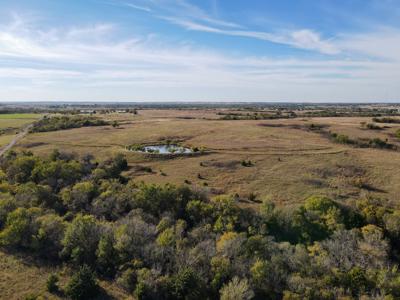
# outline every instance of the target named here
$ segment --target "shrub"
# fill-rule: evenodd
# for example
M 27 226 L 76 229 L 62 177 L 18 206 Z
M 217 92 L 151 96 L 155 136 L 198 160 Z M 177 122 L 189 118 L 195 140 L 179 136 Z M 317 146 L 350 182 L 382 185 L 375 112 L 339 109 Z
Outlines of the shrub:
M 133 292 L 135 288 L 137 281 L 136 271 L 134 269 L 130 268 L 129 268 L 126 270 L 118 277 L 117 282 L 122 288 L 129 292 Z
M 54 293 L 58 291 L 58 283 L 59 279 L 57 275 L 55 274 L 51 274 L 48 278 L 46 283 L 46 287 L 47 289 L 50 293 Z
M 383 128 L 379 126 L 372 123 L 368 123 L 366 126 L 367 129 L 374 130 L 382 130 Z
M 65 291 L 67 296 L 74 300 L 94 299 L 99 292 L 99 287 L 96 281 L 95 276 L 93 272 L 88 266 L 84 265 L 72 276 L 67 286 Z
M 223 300 L 231 300 L 238 299 L 245 300 L 252 299 L 254 295 L 254 293 L 251 288 L 249 284 L 247 279 L 239 279 L 238 277 L 234 277 L 231 281 L 220 290 L 220 299 Z
M 246 160 L 242 160 L 241 163 L 241 165 L 245 167 L 249 167 L 253 166 L 253 162 L 252 164 L 251 160 L 245 161 Z
M 379 123 L 400 123 L 400 119 L 397 119 L 388 117 L 376 118 L 377 117 L 373 118 L 373 121 Z

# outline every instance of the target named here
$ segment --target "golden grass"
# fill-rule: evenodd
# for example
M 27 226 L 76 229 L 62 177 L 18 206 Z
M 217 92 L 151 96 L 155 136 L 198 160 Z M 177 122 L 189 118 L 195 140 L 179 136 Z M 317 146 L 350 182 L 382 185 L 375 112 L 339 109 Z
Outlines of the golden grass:
M 97 115 L 112 120 L 117 119 L 122 123 L 118 129 L 110 126 L 82 128 L 53 132 L 30 134 L 19 143 L 19 149 L 28 149 L 40 155 L 46 154 L 55 148 L 80 154 L 93 153 L 100 161 L 118 152 L 125 153 L 132 169 L 126 173 L 137 181 L 184 184 L 186 179 L 196 186 L 201 186 L 213 193 L 237 193 L 245 198 L 249 193 L 256 193 L 259 199 L 269 198 L 277 203 L 286 204 L 299 203 L 309 196 L 315 194 L 324 194 L 336 199 L 357 198 L 367 193 L 392 200 L 400 195 L 400 184 L 396 180 L 400 174 L 400 152 L 370 149 L 357 149 L 350 146 L 336 144 L 319 134 L 305 129 L 311 123 L 328 125 L 327 130 L 348 135 L 353 138 L 378 137 L 399 143 L 392 134 L 398 126 L 390 124 L 390 128 L 380 131 L 361 129 L 360 122 L 371 122 L 371 118 L 318 118 L 262 121 L 258 120 L 230 121 L 215 120 L 211 116 L 216 116 L 216 110 L 144 110 L 137 115 L 127 114 Z M 187 146 L 205 147 L 209 153 L 200 156 L 165 159 L 128 151 L 124 147 L 131 144 L 158 143 L 166 139 L 179 140 Z M 135 165 L 152 167 L 152 174 L 136 170 Z M 241 160 L 251 160 L 255 164 L 251 167 L 245 167 L 240 164 Z M 358 179 L 369 185 L 367 189 L 358 187 L 355 183 Z M 362 170 L 362 174 L 354 172 L 358 169 Z M 244 203 L 251 206 L 255 203 Z

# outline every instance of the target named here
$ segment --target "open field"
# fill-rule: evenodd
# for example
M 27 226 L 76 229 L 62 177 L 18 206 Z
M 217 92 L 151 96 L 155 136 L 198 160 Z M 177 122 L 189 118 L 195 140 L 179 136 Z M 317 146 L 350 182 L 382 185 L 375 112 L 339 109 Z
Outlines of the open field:
M 123 113 L 99 115 L 108 120 L 118 120 L 120 126 L 115 128 L 110 126 L 88 127 L 51 132 L 30 134 L 18 143 L 18 149 L 28 149 L 38 154 L 46 154 L 55 149 L 75 152 L 81 154 L 90 153 L 102 160 L 114 153 L 121 152 L 127 156 L 131 169 L 125 173 L 138 181 L 150 183 L 168 183 L 182 184 L 187 183 L 204 188 L 214 194 L 230 193 L 237 194 L 243 199 L 244 205 L 256 205 L 246 200 L 252 192 L 260 200 L 268 198 L 278 203 L 287 205 L 301 202 L 308 196 L 318 194 L 327 195 L 335 199 L 354 198 L 367 194 L 375 195 L 395 202 L 400 192 L 400 185 L 397 180 L 400 170 L 400 152 L 367 148 L 357 148 L 332 142 L 325 136 L 309 129 L 310 124 L 323 125 L 325 130 L 347 135 L 352 138 L 380 138 L 396 145 L 400 146 L 400 140 L 394 136 L 395 129 L 400 128 L 400 124 L 378 124 L 387 127 L 382 130 L 369 130 L 362 127 L 361 122 L 371 123 L 372 117 L 338 117 L 265 120 L 217 120 L 217 110 L 159 110 L 143 110 L 137 115 Z M 125 147 L 132 144 L 156 144 L 167 140 L 176 140 L 189 147 L 203 147 L 208 150 L 202 155 L 169 158 L 127 151 Z M 252 161 L 252 166 L 242 166 L 242 160 Z M 145 172 L 143 167 L 150 167 L 153 172 Z
M 17 113 L 13 114 L 0 114 L 0 148 L 8 144 L 16 135 L 20 129 L 38 119 L 42 116 L 41 114 L 27 113 Z

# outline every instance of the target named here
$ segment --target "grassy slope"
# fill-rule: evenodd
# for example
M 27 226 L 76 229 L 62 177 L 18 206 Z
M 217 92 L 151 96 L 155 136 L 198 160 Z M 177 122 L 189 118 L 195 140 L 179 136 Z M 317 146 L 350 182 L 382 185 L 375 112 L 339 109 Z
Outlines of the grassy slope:
M 46 299 L 63 299 L 62 295 L 57 295 L 51 294 L 46 291 L 46 282 L 49 275 L 55 272 L 60 276 L 60 286 L 66 285 L 71 271 L 65 268 L 57 268 L 47 265 L 42 262 L 38 262 L 33 260 L 28 257 L 20 256 L 14 256 L 0 251 L 0 299 L 23 299 L 29 295 L 43 296 Z M 103 291 L 103 294 L 99 296 L 99 299 L 133 299 L 117 287 L 113 283 L 105 281 L 99 281 Z

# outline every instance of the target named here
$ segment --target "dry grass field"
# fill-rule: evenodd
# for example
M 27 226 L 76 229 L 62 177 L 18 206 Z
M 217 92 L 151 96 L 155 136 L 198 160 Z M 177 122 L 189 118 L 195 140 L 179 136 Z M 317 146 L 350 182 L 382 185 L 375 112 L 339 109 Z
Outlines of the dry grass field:
M 41 117 L 41 114 L 27 113 L 21 114 L 20 112 L 15 114 L 0 114 L 0 148 L 4 146 L 10 142 L 15 136 L 21 128 L 33 122 Z
M 104 159 L 115 153 L 121 152 L 126 155 L 131 167 L 126 174 L 138 181 L 153 183 L 162 183 L 189 184 L 203 188 L 214 194 L 228 193 L 237 194 L 243 199 L 243 205 L 253 206 L 258 204 L 246 200 L 251 193 L 255 194 L 258 200 L 268 198 L 277 203 L 286 205 L 300 203 L 308 196 L 318 194 L 327 195 L 335 199 L 357 198 L 368 194 L 393 201 L 397 200 L 400 194 L 400 152 L 396 151 L 354 147 L 335 143 L 319 133 L 308 129 L 311 124 L 325 125 L 325 130 L 347 135 L 352 138 L 381 138 L 400 146 L 400 141 L 394 135 L 395 129 L 400 128 L 400 124 L 378 124 L 387 127 L 383 130 L 370 130 L 362 128 L 361 122 L 372 123 L 371 118 L 349 117 L 279 119 L 275 120 L 218 120 L 217 109 L 191 110 L 155 109 L 153 110 L 142 110 L 136 115 L 126 113 L 98 115 L 108 120 L 118 120 L 120 126 L 89 127 L 51 132 L 30 134 L 20 141 L 17 148 L 30 150 L 37 154 L 47 154 L 55 148 L 80 154 L 91 153 L 99 160 Z M 154 144 L 161 143 L 166 140 L 176 140 L 189 147 L 203 147 L 207 150 L 204 154 L 192 156 L 166 157 L 127 151 L 125 147 L 132 144 Z M 252 162 L 252 166 L 244 166 L 240 163 L 244 160 Z M 150 167 L 152 172 L 145 172 L 143 167 Z

